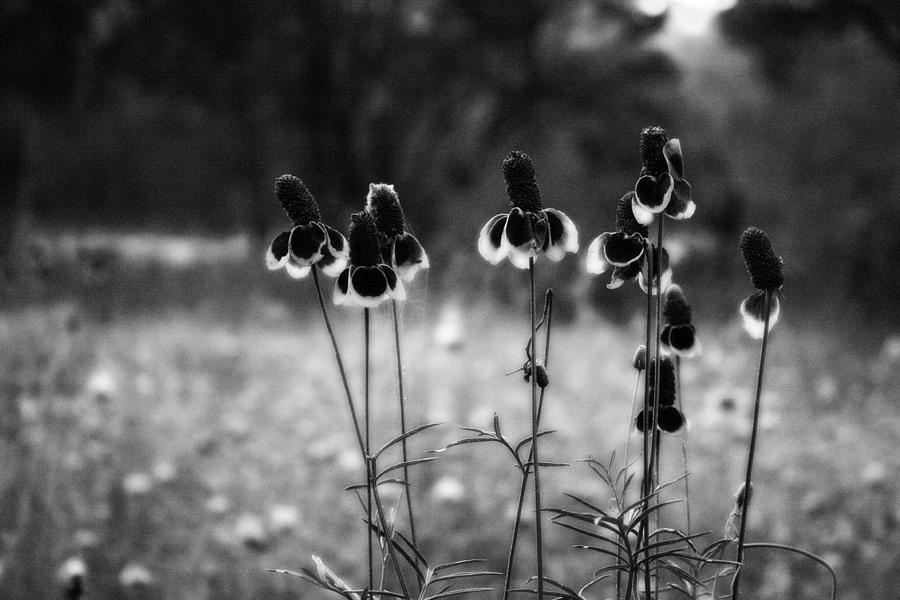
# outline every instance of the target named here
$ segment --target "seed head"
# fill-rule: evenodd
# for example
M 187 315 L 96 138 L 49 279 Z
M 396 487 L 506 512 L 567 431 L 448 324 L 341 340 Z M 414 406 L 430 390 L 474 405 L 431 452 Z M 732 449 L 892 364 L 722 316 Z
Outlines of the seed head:
M 376 228 L 379 234 L 389 239 L 393 239 L 405 231 L 405 220 L 403 211 L 396 192 L 393 185 L 383 184 L 370 184 L 367 205 L 374 218 Z
M 672 325 L 683 325 L 691 323 L 692 315 L 692 310 L 683 293 L 682 288 L 675 283 L 667 287 L 664 295 L 665 301 L 663 309 L 663 315 L 667 324 Z
M 676 390 L 675 371 L 674 364 L 670 358 L 663 356 L 661 359 L 661 367 L 659 375 L 659 400 L 660 406 L 671 406 L 675 404 Z M 656 358 L 650 360 L 647 376 L 649 378 L 651 390 L 651 401 L 654 396 L 653 391 L 655 388 L 656 377 L 655 372 Z
M 311 222 L 320 220 L 320 214 L 318 206 L 312 194 L 301 180 L 293 175 L 285 174 L 276 179 L 274 185 L 274 192 L 277 198 L 281 202 L 283 209 L 294 225 L 305 225 Z
M 635 195 L 634 191 L 628 191 L 618 202 L 616 209 L 616 230 L 631 235 L 637 233 L 646 238 L 649 233 L 648 226 L 640 224 L 635 218 L 632 206 L 632 201 Z
M 663 152 L 663 148 L 668 139 L 666 132 L 663 128 L 656 126 L 646 127 L 641 133 L 640 140 L 640 153 L 642 164 L 642 168 L 641 175 L 648 175 L 657 176 L 664 172 L 667 172 L 668 168 Z
M 761 230 L 755 227 L 749 227 L 743 233 L 740 240 L 740 245 L 746 267 L 751 277 L 753 285 L 758 289 L 771 292 L 780 289 L 784 283 L 783 266 L 782 259 L 775 252 L 769 237 Z
M 374 266 L 381 263 L 381 257 L 380 246 L 373 216 L 368 211 L 361 211 L 351 215 L 351 220 L 348 238 L 350 261 L 354 266 Z
M 536 212 L 542 209 L 541 193 L 535 180 L 535 173 L 532 159 L 526 154 L 519 151 L 511 151 L 503 162 L 503 173 L 509 198 L 512 206 L 520 208 L 527 212 Z

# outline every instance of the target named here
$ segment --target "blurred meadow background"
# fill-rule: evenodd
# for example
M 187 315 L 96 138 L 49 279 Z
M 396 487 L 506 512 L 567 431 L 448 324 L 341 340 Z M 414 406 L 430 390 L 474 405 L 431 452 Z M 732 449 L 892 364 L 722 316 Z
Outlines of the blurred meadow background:
M 528 333 L 527 272 L 482 261 L 474 246 L 480 226 L 508 204 L 499 167 L 509 149 L 532 155 L 546 205 L 564 210 L 579 227 L 583 249 L 596 234 L 614 229 L 615 202 L 637 179 L 640 128 L 658 123 L 681 140 L 698 210 L 690 221 L 666 223 L 675 279 L 686 291 L 705 353 L 683 363 L 682 399 L 688 416 L 693 528 L 721 535 L 743 474 L 758 347 L 740 328 L 736 305 L 753 290 L 737 249 L 740 231 L 753 224 L 768 232 L 786 266 L 782 319 L 771 337 L 750 540 L 792 543 L 822 555 L 838 570 L 844 600 L 891 598 L 900 568 L 900 302 L 900 8 L 894 0 L 803 0 L 341 1 L 1 0 L 0 25 L 0 598 L 60 599 L 67 567 L 85 565 L 86 598 L 246 599 L 320 597 L 320 591 L 268 568 L 300 569 L 314 553 L 354 584 L 364 581 L 363 532 L 357 500 L 344 486 L 358 482 L 361 466 L 312 282 L 265 270 L 263 254 L 272 237 L 289 226 L 270 189 L 276 176 L 293 172 L 317 195 L 324 221 L 343 230 L 373 181 L 394 183 L 411 227 L 430 255 L 431 267 L 412 284 L 402 312 L 411 423 L 447 422 L 411 444 L 417 456 L 462 436 L 455 424 L 489 427 L 494 411 L 514 438 L 529 431 L 529 389 L 519 374 Z M 644 296 L 634 284 L 607 291 L 607 277 L 586 275 L 581 254 L 557 264 L 538 261 L 538 288 L 556 290 L 546 427 L 558 430 L 541 455 L 573 464 L 545 475 L 550 506 L 571 490 L 605 503 L 608 492 L 577 459 L 623 452 L 634 379 L 630 356 L 643 339 Z M 463 446 L 412 472 L 422 546 L 438 562 L 478 557 L 502 571 L 519 481 L 508 458 L 492 447 Z M 791 556 L 748 554 L 747 598 L 821 598 L 829 586 L 824 573 Z M 374 311 L 374 399 L 384 441 L 397 433 L 389 307 Z M 596 564 L 571 548 L 573 535 L 550 528 L 546 570 L 560 580 L 585 581 Z M 361 386 L 362 316 L 356 309 L 330 311 L 356 387 Z M 670 472 L 680 469 L 680 437 L 666 437 Z M 665 513 L 678 523 L 682 508 Z

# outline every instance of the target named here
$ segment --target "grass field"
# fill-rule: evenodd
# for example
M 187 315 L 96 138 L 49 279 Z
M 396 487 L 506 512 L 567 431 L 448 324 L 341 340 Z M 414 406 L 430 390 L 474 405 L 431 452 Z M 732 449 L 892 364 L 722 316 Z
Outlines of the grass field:
M 188 270 L 142 266 L 123 283 L 123 269 L 78 288 L 58 279 L 40 301 L 9 303 L 0 316 L 0 535 L 0 591 L 9 599 L 60 598 L 59 570 L 74 556 L 85 561 L 88 598 L 318 598 L 319 592 L 298 579 L 266 572 L 271 568 L 300 569 L 315 553 L 350 583 L 364 581 L 364 531 L 357 499 L 343 488 L 363 478 L 329 341 L 307 282 L 276 284 L 221 271 Z M 789 304 L 770 344 L 750 539 L 796 544 L 822 555 L 838 570 L 844 600 L 888 598 L 900 567 L 899 406 L 900 338 L 876 334 L 867 353 L 839 348 L 828 331 L 795 327 Z M 410 445 L 417 456 L 462 436 L 457 424 L 488 428 L 496 411 L 511 438 L 528 433 L 530 391 L 520 374 L 505 375 L 523 364 L 527 328 L 525 307 L 454 303 L 418 291 L 404 308 L 405 381 L 413 423 L 444 422 Z M 631 356 L 643 335 L 641 323 L 613 325 L 597 315 L 586 313 L 554 328 L 545 427 L 558 430 L 543 446 L 543 459 L 572 463 L 543 476 L 548 506 L 568 505 L 561 492 L 572 491 L 605 503 L 609 492 L 577 459 L 622 454 L 634 383 Z M 758 349 L 735 322 L 713 324 L 697 319 L 704 355 L 682 363 L 682 402 L 690 423 L 688 443 L 693 529 L 721 536 L 744 465 Z M 412 472 L 420 535 L 426 555 L 437 562 L 484 557 L 491 569 L 502 571 L 519 481 L 508 457 L 488 444 L 457 447 Z M 748 598 L 823 598 L 829 583 L 823 572 L 797 558 L 760 553 L 749 555 Z M 396 384 L 387 308 L 374 313 L 373 390 L 377 437 L 384 441 L 396 434 Z M 574 583 L 587 581 L 597 558 L 572 549 L 574 534 L 550 527 L 546 568 L 551 577 Z M 351 309 L 331 310 L 357 395 L 361 389 L 362 316 Z M 680 476 L 682 434 L 664 438 L 664 480 Z M 683 505 L 666 508 L 665 519 L 683 526 Z M 521 573 L 530 572 L 530 551 L 523 545 Z

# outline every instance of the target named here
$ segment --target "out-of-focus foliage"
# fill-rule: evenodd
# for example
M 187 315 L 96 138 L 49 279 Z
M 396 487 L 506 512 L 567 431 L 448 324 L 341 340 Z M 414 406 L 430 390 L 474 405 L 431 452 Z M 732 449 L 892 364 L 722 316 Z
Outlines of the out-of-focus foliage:
M 897 278 L 887 257 L 898 252 L 897 165 L 900 85 L 896 47 L 897 9 L 892 2 L 741 2 L 720 17 L 721 28 L 692 39 L 677 31 L 666 13 L 648 17 L 627 0 L 480 2 L 454 0 L 183 3 L 170 0 L 38 2 L 0 1 L 0 131 L 1 255 L 16 241 L 26 254 L 31 227 L 107 228 L 213 234 L 248 232 L 265 240 L 281 217 L 268 192 L 273 178 L 287 171 L 301 176 L 320 199 L 326 221 L 339 224 L 362 203 L 369 181 L 394 182 L 414 228 L 434 258 L 433 280 L 440 284 L 489 286 L 502 302 L 515 273 L 474 269 L 474 231 L 505 202 L 498 166 L 508 150 L 517 147 L 533 155 L 546 199 L 569 212 L 587 239 L 613 226 L 613 206 L 637 176 L 637 133 L 643 125 L 660 124 L 683 139 L 688 171 L 700 207 L 691 224 L 668 229 L 683 245 L 675 275 L 709 311 L 724 316 L 738 297 L 707 289 L 744 285 L 734 244 L 741 229 L 752 222 L 770 230 L 785 251 L 788 299 L 801 298 L 816 316 L 853 313 L 884 323 L 896 315 Z M 559 308 L 599 304 L 606 314 L 627 316 L 628 300 L 606 293 L 602 281 L 566 273 L 550 283 L 567 287 Z

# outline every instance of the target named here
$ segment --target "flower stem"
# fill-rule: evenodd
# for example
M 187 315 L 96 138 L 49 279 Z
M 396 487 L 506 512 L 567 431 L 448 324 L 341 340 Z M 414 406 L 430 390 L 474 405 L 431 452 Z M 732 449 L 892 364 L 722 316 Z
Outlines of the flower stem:
M 370 417 L 370 319 L 369 308 L 364 308 L 364 400 L 365 454 L 367 469 L 366 487 L 367 495 L 366 509 L 367 513 L 367 521 L 370 525 L 373 521 L 372 503 L 373 499 L 374 473 L 370 462 L 371 452 Z M 368 573 L 369 589 L 372 589 L 374 578 L 374 565 L 372 545 L 373 541 L 372 527 L 368 527 Z
M 402 436 L 407 433 L 405 413 L 405 395 L 403 379 L 403 372 L 397 300 L 391 299 L 396 359 L 399 394 L 399 406 L 401 430 Z M 408 455 L 407 438 L 404 437 L 401 442 L 404 480 L 406 484 L 406 503 L 409 520 L 412 545 L 418 547 L 417 542 L 412 497 L 408 465 Z M 418 564 L 418 555 L 414 559 Z
M 339 373 L 344 389 L 353 427 L 366 471 L 367 491 L 371 489 L 371 483 L 368 465 L 368 453 L 367 448 L 368 430 L 366 434 L 365 440 L 360 428 L 359 419 L 353 401 L 348 379 L 335 334 L 330 321 L 324 300 L 318 275 L 318 270 L 314 267 L 312 272 L 318 300 L 329 337 L 330 337 Z M 368 566 L 369 587 L 371 590 L 373 578 L 373 569 L 371 549 L 372 540 L 371 529 L 371 511 L 367 514 Z
M 765 293 L 765 316 L 759 363 L 752 428 L 744 486 L 743 511 L 739 533 L 736 560 L 739 564 L 731 584 L 731 600 L 737 600 L 739 587 L 740 576 L 743 565 L 746 526 L 748 519 L 750 502 L 752 495 L 751 478 L 756 446 L 761 399 L 770 316 L 772 295 L 772 291 L 768 290 Z
M 535 355 L 531 361 L 531 375 L 530 380 L 531 388 L 532 424 L 531 462 L 534 475 L 535 535 L 538 596 L 538 600 L 543 600 L 544 583 L 543 578 L 543 560 L 541 515 L 541 504 L 539 470 L 538 435 L 539 419 L 537 385 L 537 363 Z M 530 338 L 532 351 L 534 355 L 536 329 L 534 271 L 534 257 L 529 257 L 530 302 L 531 332 Z
M 688 432 L 686 422 L 684 428 L 684 432 L 681 445 L 684 485 L 684 495 L 686 526 L 686 532 L 689 536 L 692 531 L 689 486 L 689 481 L 687 449 L 687 438 Z M 680 367 L 681 365 L 680 356 L 675 355 L 676 393 L 676 400 L 678 408 L 684 416 L 683 403 L 681 396 L 681 376 Z
M 503 600 L 508 600 L 510 590 L 514 559 L 516 551 L 523 507 L 530 472 L 529 465 L 534 459 L 533 446 L 531 447 L 528 458 L 522 471 L 522 479 L 517 504 L 516 514 L 510 546 L 508 553 L 504 586 Z M 547 328 L 545 336 L 544 366 L 548 368 L 549 358 L 550 336 L 552 321 L 552 290 L 547 291 L 544 313 L 546 318 Z M 541 388 L 538 404 L 538 421 L 540 421 L 546 388 Z M 537 354 L 534 349 L 534 339 L 530 345 L 534 360 Z M 532 380 L 535 375 L 532 371 Z
M 642 511 L 645 515 L 639 527 L 637 544 L 639 549 L 642 545 L 645 549 L 649 544 L 649 536 L 648 517 L 645 512 L 649 506 L 649 498 L 651 490 L 650 440 L 652 439 L 651 426 L 651 408 L 649 367 L 650 362 L 648 357 L 644 378 L 644 395 L 642 445 L 642 485 L 641 489 L 642 499 Z M 647 279 L 648 285 L 646 319 L 646 342 L 645 346 L 649 355 L 651 347 L 652 317 L 652 288 L 653 275 L 655 267 L 654 263 L 653 244 L 647 241 L 645 252 L 648 274 Z M 645 568 L 645 593 L 649 595 L 650 583 L 650 575 L 649 568 Z M 649 550 L 646 554 L 646 563 L 649 567 Z M 630 576 L 629 587 L 633 584 Z
M 660 400 L 661 354 L 661 331 L 662 291 L 661 287 L 664 219 L 662 214 L 658 218 L 657 241 L 657 252 L 653 254 L 655 282 L 651 284 L 651 293 L 654 285 L 656 290 L 655 341 L 655 355 L 654 390 L 652 428 L 653 453 L 651 457 L 651 482 L 654 487 L 659 484 L 659 458 L 661 438 L 658 426 L 658 417 Z M 658 587 L 659 583 L 658 562 L 654 566 L 654 572 L 655 598 L 659 596 Z M 658 508 L 655 517 L 658 527 L 660 512 Z M 649 571 L 650 564 L 648 561 L 647 567 Z M 654 501 L 658 502 L 658 495 Z

